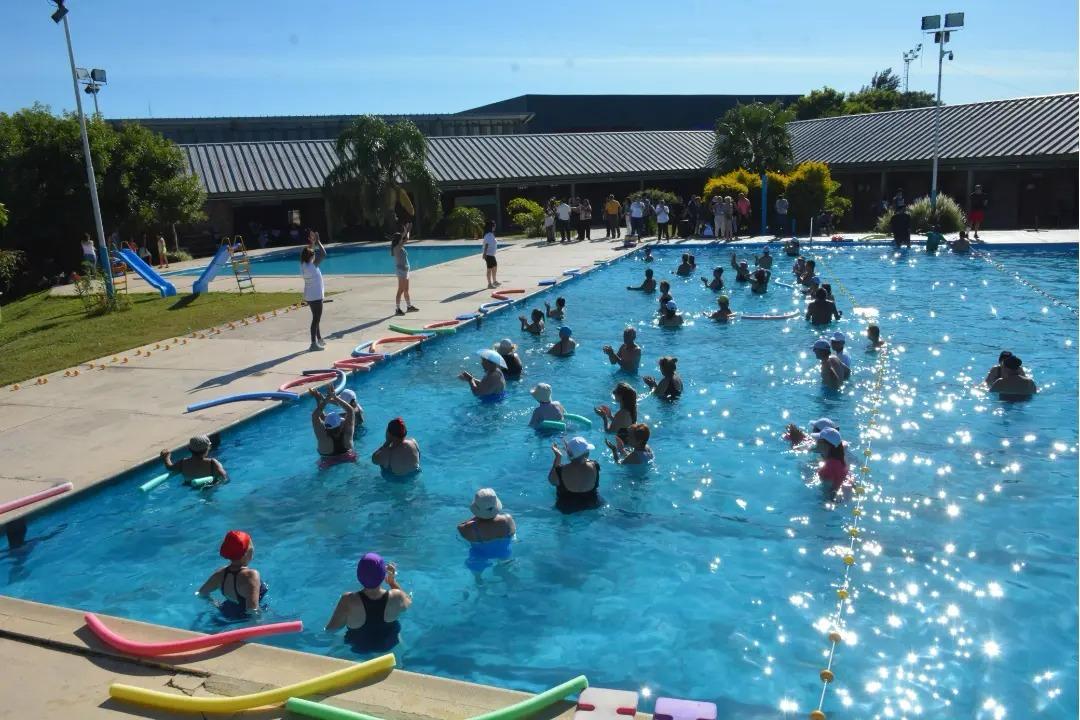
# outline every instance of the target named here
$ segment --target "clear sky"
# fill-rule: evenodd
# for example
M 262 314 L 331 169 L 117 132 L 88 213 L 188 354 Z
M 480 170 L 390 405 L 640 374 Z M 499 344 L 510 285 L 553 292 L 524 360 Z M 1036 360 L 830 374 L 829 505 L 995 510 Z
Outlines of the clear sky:
M 888 66 L 902 74 L 901 53 L 923 41 L 925 56 L 911 65 L 910 89 L 934 91 L 937 49 L 919 33 L 921 15 L 966 10 L 966 28 L 953 37 L 954 61 L 946 64 L 944 101 L 952 103 L 1076 90 L 1078 86 L 1077 0 L 969 0 L 943 6 L 926 2 L 719 0 L 525 3 L 520 0 L 419 0 L 375 3 L 368 0 L 68 0 L 77 65 L 107 68 L 110 84 L 98 96 L 106 117 L 452 112 L 525 93 L 803 93 L 826 84 L 844 90 L 857 90 L 875 71 Z M 1 0 L 0 39 L 8 65 L 0 89 L 0 111 L 11 111 L 40 100 L 57 110 L 74 107 L 62 29 L 50 20 L 51 6 L 46 0 Z

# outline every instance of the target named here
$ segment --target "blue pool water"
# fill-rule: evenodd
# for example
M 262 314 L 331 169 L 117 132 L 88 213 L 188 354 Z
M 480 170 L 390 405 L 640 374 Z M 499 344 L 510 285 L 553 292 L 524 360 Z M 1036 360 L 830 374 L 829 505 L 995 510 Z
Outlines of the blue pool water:
M 842 569 L 850 502 L 833 508 L 813 483 L 813 464 L 778 438 L 785 425 L 826 415 L 838 421 L 860 458 L 875 374 L 860 337 L 849 341 L 855 374 L 842 393 L 823 392 L 808 348 L 819 333 L 800 321 L 715 323 L 697 316 L 678 331 L 653 327 L 654 297 L 624 291 L 647 266 L 632 257 L 561 287 L 580 352 L 570 360 L 543 354 L 554 333 L 535 340 L 516 329 L 520 306 L 350 381 L 366 408 L 370 429 L 357 441 L 362 462 L 317 472 L 306 400 L 226 432 L 219 454 L 234 482 L 204 494 L 170 484 L 144 495 L 136 486 L 160 471 L 149 467 L 32 521 L 28 546 L 0 553 L 0 593 L 204 631 L 220 630 L 213 613 L 191 594 L 216 566 L 220 537 L 231 527 L 249 530 L 257 546 L 254 564 L 271 587 L 269 620 L 302 617 L 308 631 L 267 642 L 335 656 L 353 656 L 340 637 L 320 632 L 341 591 L 355 589 L 354 564 L 363 552 L 376 549 L 398 565 L 400 582 L 415 597 L 397 652 L 402 668 L 534 691 L 585 672 L 594 685 L 716 701 L 724 718 L 802 717 L 817 705 L 826 631 Z M 1074 318 L 982 260 L 875 247 L 822 250 L 826 277 L 850 288 L 860 308 L 874 308 L 894 350 L 884 380 L 883 436 L 874 440 L 862 543 L 851 576 L 853 603 L 843 619 L 849 641 L 838 649 L 825 708 L 831 718 L 1075 718 L 1077 714 L 1077 332 Z M 617 340 L 626 321 L 637 326 L 651 373 L 658 355 L 677 355 L 687 392 L 672 405 L 645 398 L 639 409 L 652 428 L 657 465 L 648 471 L 619 468 L 601 453 L 603 509 L 567 516 L 553 510 L 550 441 L 527 429 L 532 383 L 547 381 L 570 412 L 588 413 L 621 378 L 598 349 Z M 477 487 L 495 487 L 520 528 L 512 559 L 475 572 L 455 531 Z M 500 405 L 478 405 L 455 375 L 478 364 L 472 353 L 506 335 L 519 343 L 527 373 Z M 402 414 L 423 448 L 424 471 L 412 480 L 385 480 L 366 462 L 390 417 Z M 994 256 L 1066 302 L 1078 295 L 1076 248 L 1063 251 L 997 251 Z M 1030 403 L 1004 405 L 977 388 L 1002 346 L 1020 354 L 1042 393 Z M 656 275 L 671 278 L 682 311 L 699 314 L 715 302 L 698 280 L 672 277 L 678 254 L 659 250 Z M 728 289 L 735 311 L 764 312 L 802 306 L 782 287 L 760 298 L 739 287 Z M 843 331 L 856 336 L 865 321 L 839 292 Z M 720 250 L 697 250 L 702 271 L 728 260 Z M 784 278 L 788 262 L 778 257 L 777 277 Z M 601 432 L 587 435 L 600 448 Z
M 327 258 L 321 265 L 324 274 L 331 275 L 354 274 L 394 274 L 394 261 L 385 245 L 377 247 L 339 246 L 329 245 Z M 468 245 L 408 246 L 407 251 L 412 269 L 418 269 L 480 253 L 480 244 Z M 273 253 L 251 260 L 251 271 L 253 275 L 299 275 L 299 248 L 277 253 Z M 204 268 L 194 268 L 173 274 L 199 276 Z M 223 273 L 230 273 L 231 269 L 227 266 Z

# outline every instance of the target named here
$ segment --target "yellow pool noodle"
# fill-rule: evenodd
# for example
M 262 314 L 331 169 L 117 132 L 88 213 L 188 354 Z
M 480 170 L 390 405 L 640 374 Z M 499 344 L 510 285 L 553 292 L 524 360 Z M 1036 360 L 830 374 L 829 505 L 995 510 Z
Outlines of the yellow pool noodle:
M 324 675 L 294 684 L 252 694 L 230 697 L 194 697 L 176 693 L 163 692 L 117 683 L 110 685 L 109 692 L 111 698 L 150 707 L 189 712 L 233 713 L 254 708 L 280 704 L 290 697 L 316 694 L 365 679 L 380 672 L 392 669 L 395 665 L 395 656 L 391 653 Z

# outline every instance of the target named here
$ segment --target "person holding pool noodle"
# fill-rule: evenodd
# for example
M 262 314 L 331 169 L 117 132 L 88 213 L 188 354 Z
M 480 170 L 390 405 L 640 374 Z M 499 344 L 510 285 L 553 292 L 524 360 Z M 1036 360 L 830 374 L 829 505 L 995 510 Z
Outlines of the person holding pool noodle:
M 212 484 L 223 484 L 228 482 L 229 478 L 222 464 L 218 460 L 207 457 L 212 445 L 210 438 L 204 435 L 197 435 L 189 439 L 188 448 L 192 455 L 175 463 L 172 460 L 171 451 L 167 449 L 161 451 L 160 455 L 168 472 L 180 471 L 184 477 L 184 485 L 191 485 L 193 480 L 209 477 L 213 479 Z
M 324 459 L 354 456 L 353 443 L 356 419 L 356 411 L 349 402 L 336 395 L 333 388 L 329 387 L 325 396 L 320 394 L 316 388 L 309 389 L 309 393 L 317 402 L 311 416 L 312 426 L 316 440 L 318 452 Z M 340 412 L 324 412 L 328 404 L 340 407 Z

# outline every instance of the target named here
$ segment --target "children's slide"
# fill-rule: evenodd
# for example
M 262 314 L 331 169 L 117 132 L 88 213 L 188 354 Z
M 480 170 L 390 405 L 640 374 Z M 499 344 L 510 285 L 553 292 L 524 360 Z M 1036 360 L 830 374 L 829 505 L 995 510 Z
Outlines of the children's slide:
M 134 252 L 128 248 L 123 248 L 119 253 L 124 262 L 137 274 L 150 285 L 160 292 L 162 297 L 176 296 L 176 289 L 174 285 L 166 280 Z
M 193 294 L 199 294 L 207 292 L 209 284 L 218 274 L 229 258 L 228 248 L 226 244 L 221 244 L 209 264 L 200 275 L 193 285 Z

